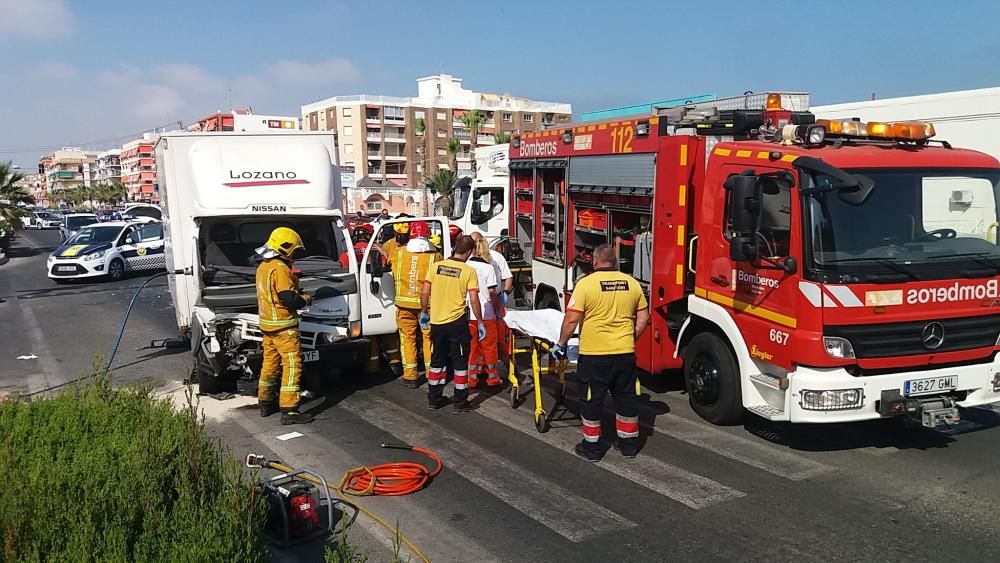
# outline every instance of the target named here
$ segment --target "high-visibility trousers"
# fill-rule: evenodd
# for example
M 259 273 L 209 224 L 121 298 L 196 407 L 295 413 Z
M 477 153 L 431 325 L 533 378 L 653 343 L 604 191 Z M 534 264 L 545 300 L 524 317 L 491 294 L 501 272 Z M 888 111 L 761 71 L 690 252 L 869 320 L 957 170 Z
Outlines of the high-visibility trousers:
M 487 385 L 493 386 L 499 384 L 498 367 L 498 328 L 496 320 L 486 320 L 482 322 L 486 329 L 486 336 L 481 342 L 478 338 L 478 321 L 469 321 L 469 328 L 471 340 L 468 367 L 468 374 L 469 388 L 477 387 L 480 372 L 485 372 L 487 376 Z
M 616 416 L 615 425 L 618 443 L 623 453 L 635 454 L 638 450 L 640 390 L 636 368 L 636 357 L 634 353 L 608 355 L 579 355 L 576 378 L 586 391 L 585 397 L 580 403 L 579 411 L 582 421 L 583 440 L 582 445 L 583 449 L 595 455 L 600 455 L 601 419 L 603 402 L 606 394 L 610 393 L 614 402 Z
M 386 355 L 390 366 L 397 366 L 401 363 L 401 359 L 398 335 L 395 333 L 389 334 L 381 335 L 370 338 L 370 350 L 368 359 L 365 370 L 368 373 L 378 373 L 380 365 L 380 356 L 383 351 Z
M 397 307 L 397 313 L 396 318 L 399 331 L 400 346 L 402 357 L 403 379 L 414 381 L 419 378 L 418 361 L 418 340 L 422 340 L 423 356 L 425 364 L 429 364 L 432 356 L 431 345 L 430 329 L 424 330 L 420 328 L 419 322 L 420 309 Z
M 279 390 L 278 397 L 279 405 L 282 410 L 296 409 L 300 403 L 299 388 L 302 365 L 300 337 L 298 326 L 274 332 L 263 332 L 263 358 L 258 387 L 258 399 L 263 402 L 273 402 L 275 398 L 275 390 Z

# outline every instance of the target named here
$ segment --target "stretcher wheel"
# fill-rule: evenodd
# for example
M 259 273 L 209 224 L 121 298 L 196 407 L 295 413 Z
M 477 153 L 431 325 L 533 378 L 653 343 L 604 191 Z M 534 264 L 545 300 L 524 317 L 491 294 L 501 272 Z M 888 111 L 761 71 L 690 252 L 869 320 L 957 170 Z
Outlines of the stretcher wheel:
M 541 433 L 545 433 L 548 428 L 548 423 L 547 418 L 544 412 L 535 415 L 535 425 L 537 432 Z
M 512 385 L 510 390 L 509 399 L 509 404 L 512 409 L 517 408 L 519 400 L 519 392 L 518 387 Z

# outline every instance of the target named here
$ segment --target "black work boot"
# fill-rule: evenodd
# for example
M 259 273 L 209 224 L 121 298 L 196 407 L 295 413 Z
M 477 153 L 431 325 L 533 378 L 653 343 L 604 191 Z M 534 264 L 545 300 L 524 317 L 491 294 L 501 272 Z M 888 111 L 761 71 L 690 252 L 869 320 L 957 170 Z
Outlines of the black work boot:
M 279 412 L 279 407 L 277 401 L 259 401 L 260 413 L 260 417 L 267 417 Z
M 613 448 L 619 452 L 622 456 L 626 458 L 633 459 L 637 457 L 638 449 L 635 445 L 623 445 L 620 440 L 616 440 L 613 444 Z
M 401 364 L 393 363 L 389 365 L 391 371 L 395 377 L 399 377 L 403 375 L 403 369 Z
M 599 453 L 593 453 L 586 448 L 582 442 L 575 445 L 574 449 L 574 453 L 579 457 L 589 462 L 598 462 L 602 459 Z
M 281 417 L 281 425 L 304 424 L 312 422 L 314 417 L 310 414 L 301 412 L 297 409 L 290 409 L 282 412 Z
M 415 389 L 419 388 L 420 384 L 420 379 L 402 379 L 402 385 L 410 389 Z
M 428 409 L 434 411 L 438 410 L 450 404 L 451 402 L 450 398 L 442 396 L 433 400 L 429 399 L 428 405 Z
M 465 400 L 459 403 L 453 403 L 453 412 L 457 414 L 465 413 L 473 411 L 476 407 L 471 404 L 469 400 Z

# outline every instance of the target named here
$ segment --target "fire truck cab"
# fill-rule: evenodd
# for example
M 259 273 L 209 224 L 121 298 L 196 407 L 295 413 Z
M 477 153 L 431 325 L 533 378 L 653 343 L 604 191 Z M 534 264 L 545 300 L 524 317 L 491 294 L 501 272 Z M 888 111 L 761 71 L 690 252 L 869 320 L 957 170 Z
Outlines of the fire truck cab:
M 620 268 L 642 282 L 651 306 L 651 326 L 637 341 L 637 365 L 651 375 L 682 367 L 691 406 L 701 417 L 718 424 L 737 423 L 747 411 L 771 420 L 798 422 L 842 422 L 906 415 L 931 428 L 958 421 L 958 408 L 1000 402 L 1000 248 L 997 244 L 1000 165 L 993 157 L 933 140 L 933 124 L 816 120 L 808 111 L 808 94 L 771 92 L 658 110 L 655 115 L 515 135 L 510 149 L 512 232 L 530 257 L 533 307 L 563 309 L 577 280 L 591 271 L 590 252 L 600 243 L 616 247 Z

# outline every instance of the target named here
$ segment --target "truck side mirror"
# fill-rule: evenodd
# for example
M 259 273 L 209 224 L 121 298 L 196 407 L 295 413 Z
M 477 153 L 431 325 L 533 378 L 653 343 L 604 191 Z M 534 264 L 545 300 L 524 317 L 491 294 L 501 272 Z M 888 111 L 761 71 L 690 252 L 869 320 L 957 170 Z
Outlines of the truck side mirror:
M 729 241 L 730 255 L 730 259 L 737 262 L 752 262 L 758 258 L 758 251 L 757 246 L 754 240 L 754 235 L 741 235 L 733 236 Z
M 725 181 L 724 186 L 731 194 L 730 201 L 729 215 L 732 231 L 738 234 L 751 234 L 757 231 L 761 208 L 761 189 L 756 176 L 745 172 L 739 175 L 732 176 Z

